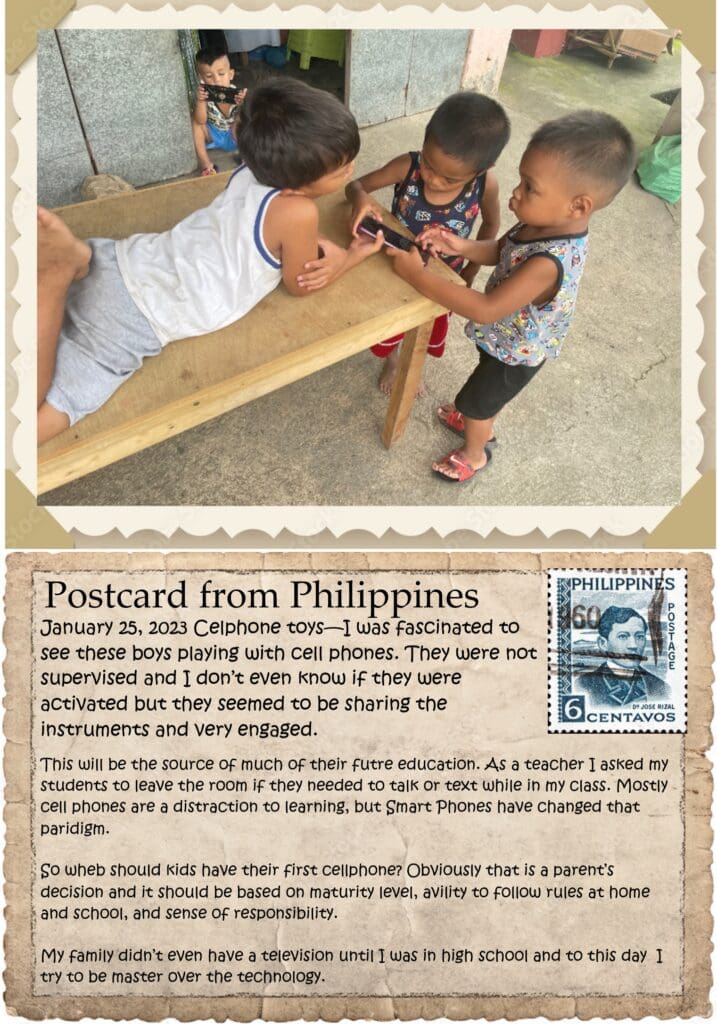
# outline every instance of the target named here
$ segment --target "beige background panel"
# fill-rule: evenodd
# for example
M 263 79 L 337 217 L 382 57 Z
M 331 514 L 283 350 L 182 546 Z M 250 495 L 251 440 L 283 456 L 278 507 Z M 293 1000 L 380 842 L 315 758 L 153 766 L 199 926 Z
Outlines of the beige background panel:
M 133 542 L 162 547 L 169 538 L 186 538 L 189 544 L 199 546 L 222 544 L 248 548 L 258 541 L 267 547 L 287 542 L 292 545 L 331 545 L 338 535 L 344 544 L 379 546 L 400 536 L 384 522 L 376 525 L 361 519 L 369 534 L 327 516 L 327 510 L 316 510 L 293 521 L 286 520 L 267 530 L 265 510 L 261 510 L 261 527 L 253 529 L 246 516 L 223 516 L 221 523 L 206 521 L 206 515 L 196 510 L 180 518 L 171 509 L 162 514 L 161 524 L 147 521 L 131 525 L 124 514 L 119 533 L 106 526 L 98 533 L 84 525 L 60 524 L 68 533 L 67 543 L 79 546 L 127 542 L 129 533 Z M 577 532 L 566 523 L 555 523 L 552 530 L 525 532 L 526 526 L 499 529 L 481 516 L 451 515 L 436 534 L 430 531 L 424 519 L 408 530 L 413 514 L 401 515 L 401 532 L 412 536 L 412 544 L 537 546 L 553 547 L 569 541 L 580 546 L 607 546 L 619 536 L 622 544 L 651 545 L 650 528 L 637 530 L 621 524 L 617 530 L 613 521 Z M 672 0 L 666 0 L 649 8 L 644 4 L 600 4 L 601 17 L 618 16 L 636 23 L 657 17 L 683 28 L 685 44 L 699 57 L 705 68 L 714 68 L 713 32 L 709 31 L 713 12 L 693 4 L 688 11 Z M 708 547 L 714 538 L 713 516 L 714 485 L 712 480 L 687 493 L 655 540 L 656 545 L 685 544 Z M 706 133 L 700 144 L 700 159 L 707 178 L 699 190 L 709 211 L 713 209 L 714 74 L 703 71 L 701 75 L 706 101 L 699 119 Z M 712 345 L 707 341 L 701 353 L 708 363 L 700 378 L 700 394 L 706 411 L 699 422 L 705 444 L 700 466 L 702 473 L 714 466 L 714 398 Z M 9 525 L 17 518 L 26 522 L 33 495 L 21 497 L 32 484 L 23 474 L 25 487 L 12 488 L 7 506 Z M 712 217 L 707 217 L 700 230 L 706 249 L 699 264 L 701 280 L 711 281 Z M 710 289 L 703 288 L 699 307 L 705 319 L 707 340 L 714 336 L 714 302 Z M 555 4 L 552 17 L 560 21 L 563 11 L 586 11 L 575 4 Z M 543 7 L 525 5 L 526 20 L 548 17 Z M 28 543 L 43 546 L 45 534 L 28 534 Z M 35 15 L 32 8 L 22 4 L 25 28 Z M 458 16 L 465 7 L 455 4 L 446 17 Z M 246 5 L 256 18 L 264 8 L 260 5 Z M 12 284 L 14 259 L 9 253 L 8 274 Z M 8 393 L 12 396 L 15 376 L 10 369 Z M 495 3 L 498 16 L 512 5 Z M 157 5 L 137 5 L 134 10 L 154 9 Z M 8 465 L 15 466 L 14 455 L 8 454 Z M 20 6 L 13 0 L 12 13 L 16 14 Z M 33 443 L 26 430 L 24 443 Z M 8 35 L 8 51 L 13 44 L 13 38 Z M 9 324 L 15 311 L 10 304 Z M 45 515 L 37 517 L 38 526 Z M 654 521 L 664 517 L 666 509 Z
M 7 947 L 9 1003 L 17 1013 L 33 1018 L 50 1014 L 74 1019 L 82 1015 L 197 1018 L 214 1015 L 248 1020 L 260 1013 L 268 1019 L 359 1017 L 447 1017 L 584 1016 L 681 1016 L 708 1012 L 710 915 L 707 910 L 711 900 L 709 814 L 712 779 L 704 752 L 710 742 L 712 653 L 709 635 L 711 616 L 709 558 L 697 555 L 661 554 L 604 555 L 528 554 L 382 555 L 337 553 L 141 555 L 116 553 L 88 555 L 13 555 L 9 560 L 8 617 L 5 640 L 9 651 L 7 711 L 8 844 L 5 872 L 10 884 Z M 374 570 L 439 573 L 456 586 L 467 572 L 472 583 L 494 595 L 491 612 L 529 601 L 530 607 L 520 614 L 529 638 L 544 649 L 545 612 L 540 595 L 546 591 L 542 569 L 559 565 L 591 569 L 618 565 L 632 568 L 687 567 L 689 575 L 689 732 L 684 739 L 678 736 L 602 736 L 594 744 L 589 737 L 558 737 L 562 750 L 579 743 L 592 753 L 630 752 L 669 755 L 676 766 L 684 756 L 685 777 L 671 775 L 669 813 L 652 858 L 646 858 L 644 848 L 631 849 L 631 834 L 623 819 L 604 842 L 615 842 L 636 870 L 651 874 L 668 860 L 672 886 L 679 886 L 680 832 L 679 796 L 683 788 L 686 853 L 683 934 L 685 957 L 678 995 L 647 999 L 639 996 L 551 995 L 546 974 L 545 995 L 533 994 L 520 999 L 452 995 L 390 996 L 391 990 L 406 991 L 404 974 L 379 998 L 332 997 L 205 1000 L 195 997 L 183 999 L 39 999 L 32 995 L 27 953 L 29 941 L 29 720 L 27 693 L 30 641 L 27 611 L 32 571 L 69 579 L 72 572 L 111 570 L 153 571 L 152 579 L 167 583 L 166 573 L 195 573 L 216 579 L 223 570 L 260 572 L 262 587 L 271 585 L 270 569 L 292 574 L 329 572 L 370 574 Z M 529 684 L 524 709 L 517 717 L 508 704 L 492 696 L 484 702 L 480 728 L 473 735 L 469 723 L 458 721 L 459 742 L 476 742 L 480 749 L 502 748 L 518 753 L 547 748 L 542 707 L 544 697 Z M 548 863 L 555 852 L 538 818 L 535 831 L 522 829 L 522 849 Z M 375 829 L 366 830 L 363 847 L 372 852 L 382 838 L 393 848 L 406 840 L 402 827 L 389 829 L 379 818 Z M 432 924 L 425 908 L 408 917 L 418 937 L 423 927 L 446 927 L 442 914 Z M 657 932 L 674 937 L 680 931 L 673 899 Z M 416 843 L 426 850 L 442 848 L 442 838 L 426 830 Z M 389 722 L 394 747 L 410 749 L 410 739 Z M 307 836 L 326 834 L 326 822 L 306 823 Z M 521 829 L 508 822 L 505 835 L 521 840 Z M 536 925 L 529 915 L 522 915 L 519 932 Z M 620 919 L 639 928 L 639 921 L 625 912 Z M 486 819 L 487 837 L 496 820 Z M 494 674 L 505 678 L 505 665 Z M 452 838 L 455 824 L 446 819 Z

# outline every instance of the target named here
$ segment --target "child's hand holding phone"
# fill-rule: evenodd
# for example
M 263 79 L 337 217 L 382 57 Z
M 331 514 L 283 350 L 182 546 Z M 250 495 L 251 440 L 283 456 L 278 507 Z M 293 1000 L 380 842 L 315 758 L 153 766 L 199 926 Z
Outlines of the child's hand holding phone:
M 364 193 L 360 199 L 355 202 L 352 208 L 351 219 L 351 232 L 354 237 L 358 237 L 360 232 L 360 225 L 363 220 L 370 218 L 380 223 L 382 222 L 382 216 L 381 209 L 368 194 Z
M 408 252 L 412 250 L 420 253 L 424 264 L 429 257 L 429 253 L 423 251 L 417 242 L 406 237 L 388 227 L 384 226 L 382 222 L 370 216 L 365 216 L 358 227 L 359 232 L 375 238 L 381 233 L 387 249 L 399 250 Z

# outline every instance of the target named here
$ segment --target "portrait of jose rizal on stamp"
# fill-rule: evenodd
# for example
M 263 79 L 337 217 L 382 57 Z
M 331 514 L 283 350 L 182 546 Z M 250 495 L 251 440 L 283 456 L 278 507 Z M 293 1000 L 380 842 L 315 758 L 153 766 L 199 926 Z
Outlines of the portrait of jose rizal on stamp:
M 686 615 L 687 569 L 657 570 L 549 570 L 550 633 L 549 702 L 549 726 L 551 732 L 681 732 L 686 730 L 687 696 L 687 622 Z

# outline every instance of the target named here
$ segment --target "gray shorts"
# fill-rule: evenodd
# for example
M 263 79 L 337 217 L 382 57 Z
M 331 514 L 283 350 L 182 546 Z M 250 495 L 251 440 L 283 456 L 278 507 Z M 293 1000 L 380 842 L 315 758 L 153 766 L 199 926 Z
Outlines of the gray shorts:
M 58 342 L 54 377 L 46 396 L 47 402 L 55 409 L 66 414 L 72 424 L 102 406 L 142 363 L 144 357 L 159 354 L 162 346 L 147 320 L 137 307 L 126 288 L 118 267 L 113 239 L 88 239 L 92 252 L 88 275 L 72 284 L 67 294 L 64 319 Z

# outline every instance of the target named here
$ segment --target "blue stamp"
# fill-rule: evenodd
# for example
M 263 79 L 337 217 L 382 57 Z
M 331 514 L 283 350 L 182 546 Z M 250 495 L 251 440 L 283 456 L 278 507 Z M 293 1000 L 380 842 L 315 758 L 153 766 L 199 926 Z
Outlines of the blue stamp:
M 597 569 L 591 570 L 549 569 L 549 732 L 686 732 L 687 725 L 687 569 Z

